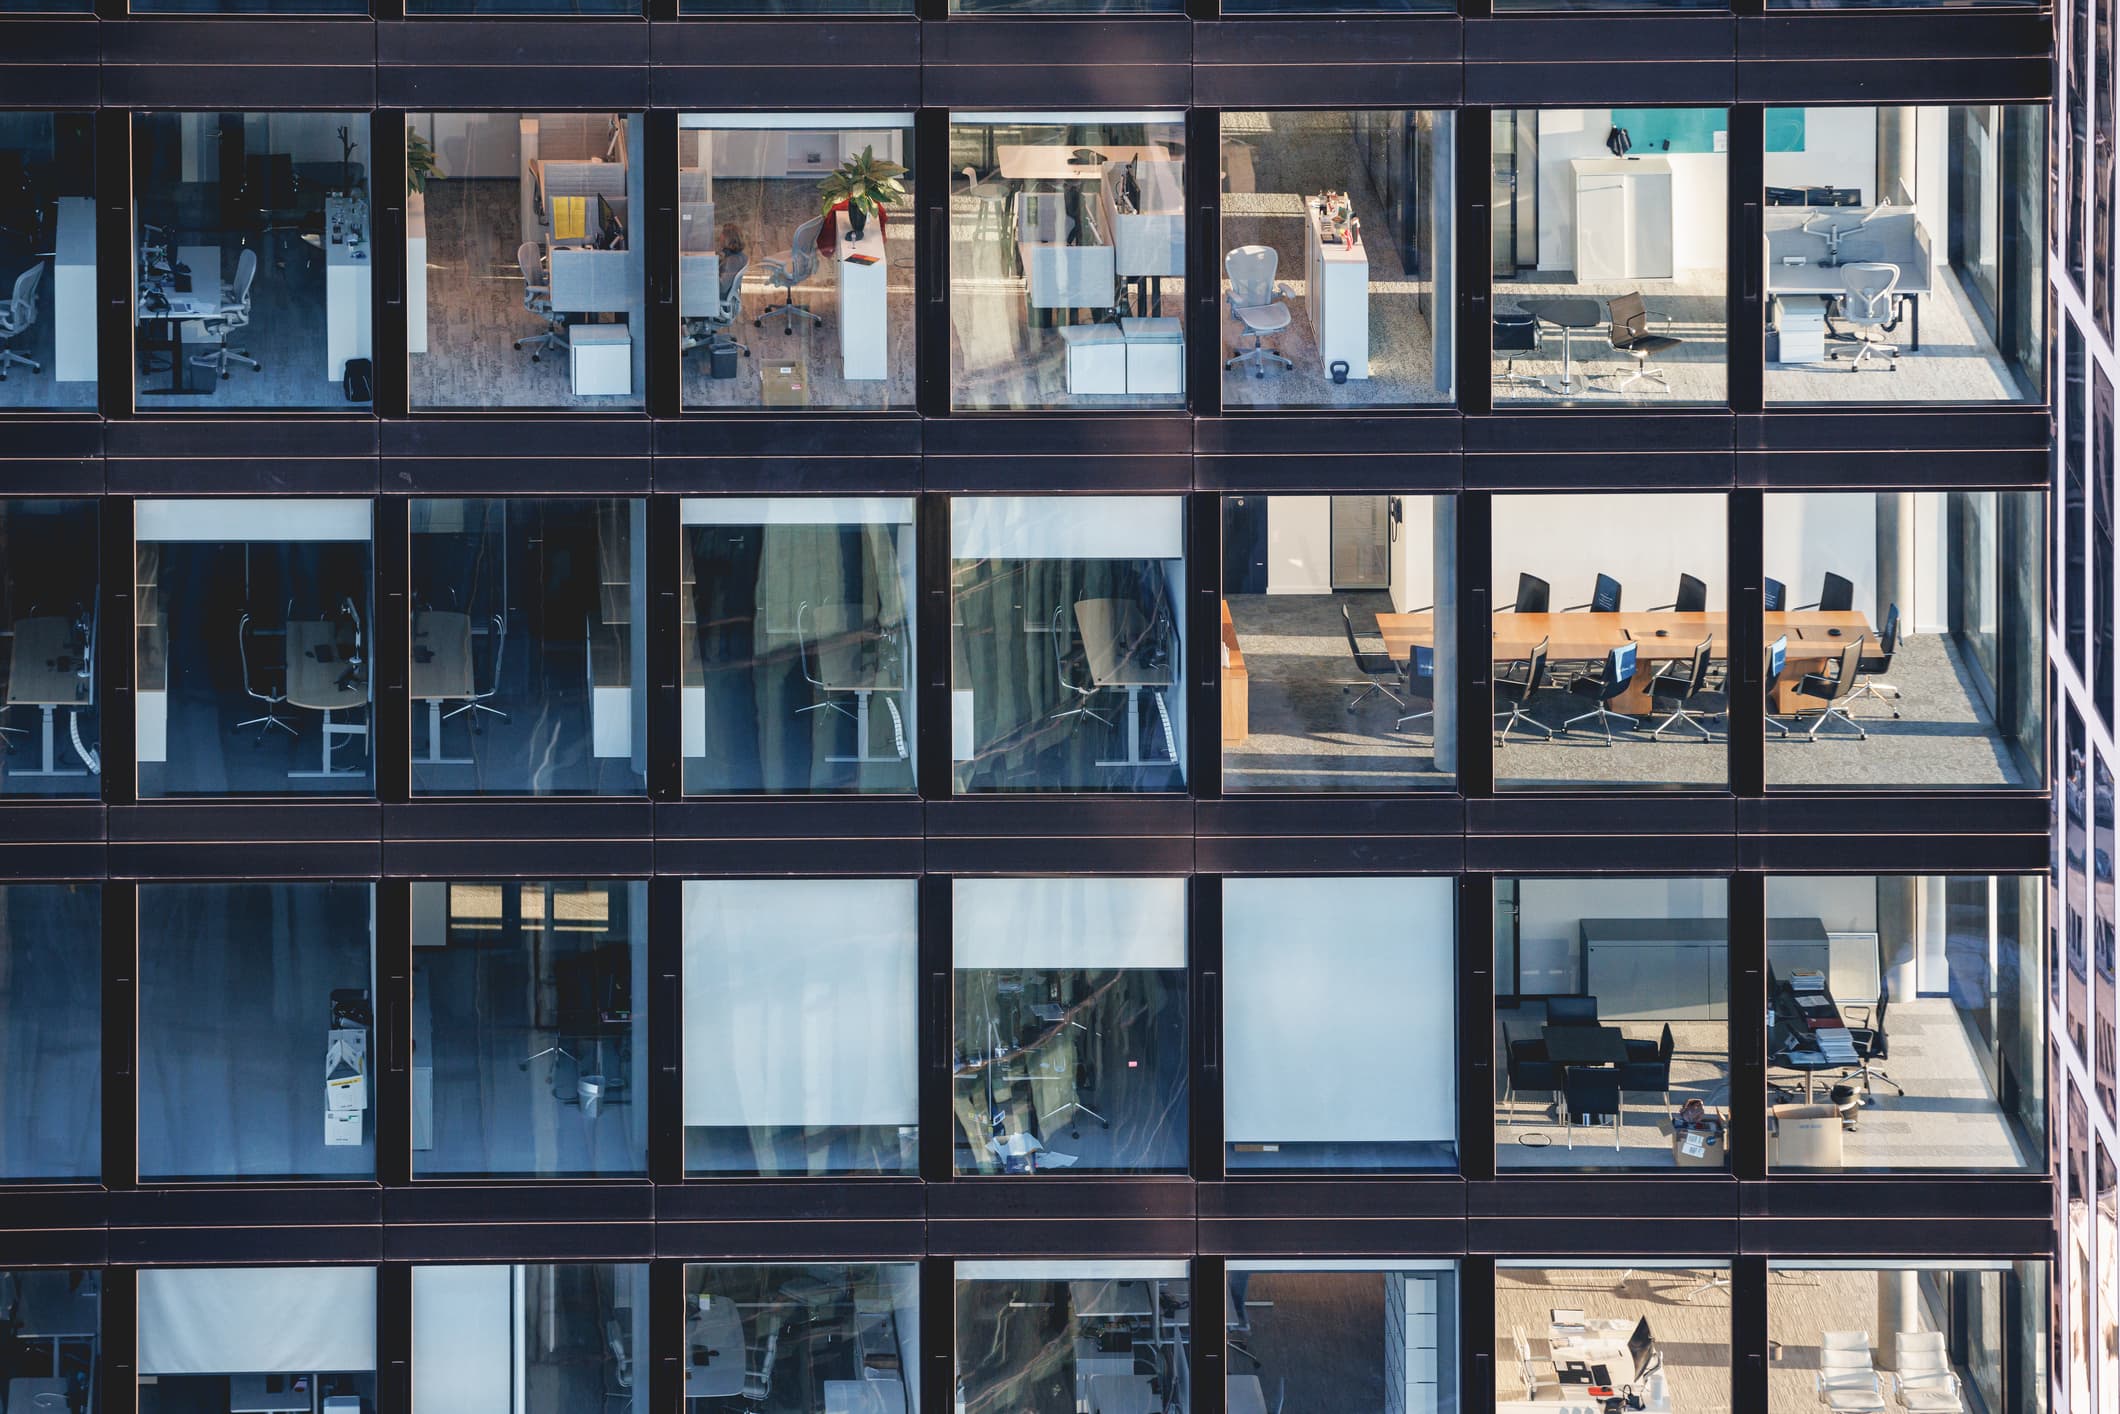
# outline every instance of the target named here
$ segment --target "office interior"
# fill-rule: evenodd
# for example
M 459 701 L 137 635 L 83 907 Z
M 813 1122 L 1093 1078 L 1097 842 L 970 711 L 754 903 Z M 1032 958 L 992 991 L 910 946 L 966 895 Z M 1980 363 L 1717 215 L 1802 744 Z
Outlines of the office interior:
M 953 778 L 957 793 L 1048 790 L 1175 791 L 1184 789 L 1187 730 L 1182 687 L 1185 657 L 1183 502 L 1177 497 L 1071 496 L 1067 497 L 955 497 L 950 504 Z
M 412 990 L 411 1035 L 411 1150 L 415 1177 L 596 1177 L 641 1175 L 646 1171 L 646 883 L 638 881 L 451 881 L 411 882 Z
M 2039 1414 L 2048 1407 L 2049 1274 L 2046 1262 L 1961 1259 L 1937 1262 L 1797 1261 L 1768 1263 L 1766 1317 L 1771 1359 L 1766 1369 L 1768 1414 L 1862 1407 L 1865 1395 L 1883 1396 L 1894 1407 L 1937 1410 L 1945 1414 Z
M 276 1268 L 145 1268 L 137 1276 L 137 1397 L 140 1414 L 365 1414 L 376 1409 L 376 1273 L 373 1267 L 315 1266 Z
M 1455 1171 L 1459 1167 L 1455 989 L 1457 925 L 1455 880 L 1432 878 L 1228 878 L 1222 884 L 1222 1037 L 1225 1171 L 1302 1174 Z
M 2066 1209 L 2057 1214 L 2057 1249 L 2062 1268 L 2053 1274 L 2056 1300 L 2050 1310 L 2053 1330 L 2068 1334 L 2054 1354 L 2058 1389 L 2065 1390 L 2070 1410 L 2092 1404 L 2093 1369 L 2106 1381 L 2120 1362 L 2120 1169 L 2116 1169 L 2112 1150 L 2094 1130 L 2088 1093 L 2080 1081 L 2068 1087 L 2066 1142 L 2060 1142 L 2057 1113 L 2055 1163 L 2057 1199 Z
M 645 1405 L 648 1370 L 648 1266 L 644 1263 L 417 1265 L 411 1275 L 412 1314 L 411 1409 L 417 1414 L 582 1414 L 583 1410 L 622 1411 Z
M 1649 1414 L 1729 1409 L 1732 1391 L 1730 1269 L 1726 1263 L 1693 1262 L 1663 1265 L 1578 1262 L 1565 1267 L 1542 1262 L 1505 1260 L 1495 1264 L 1496 1414 L 1534 1414 L 1541 1410 L 1602 1407 L 1604 1398 L 1638 1399 Z
M 681 747 L 684 792 L 691 794 L 846 792 L 912 793 L 915 785 L 917 705 L 912 676 L 916 659 L 914 500 L 893 497 L 683 498 L 678 549 L 682 654 Z
M 1587 108 L 1583 109 L 1495 109 L 1492 115 L 1493 400 L 1497 406 L 1723 403 L 1727 394 L 1726 211 L 1728 197 L 1727 110 L 1716 108 Z
M 1452 498 L 1390 493 L 1324 496 L 1244 495 L 1223 497 L 1220 663 L 1223 791 L 1449 791 L 1455 782 L 1455 663 L 1435 636 L 1436 623 L 1450 624 L 1454 597 L 1455 503 Z
M 138 1169 L 143 1182 L 285 1179 L 372 1179 L 376 1170 L 373 1073 L 375 888 L 367 882 L 143 884 L 138 901 Z
M 959 1261 L 956 1265 L 956 1406 L 961 1414 L 994 1414 L 1002 1409 L 1027 1414 L 1120 1414 L 1126 1410 L 1187 1414 L 1192 1397 L 1190 1281 L 1184 1261 Z
M 100 970 L 101 886 L 90 884 L 12 883 L 0 886 L 0 1072 L 9 1076 L 16 1102 L 0 1104 L 0 1180 L 11 1182 L 93 1182 L 101 1173 L 101 993 Z M 0 1298 L 0 1331 L 4 1331 L 6 1302 Z
M 1720 878 L 1497 878 L 1495 885 L 1495 1161 L 1498 1169 L 1726 1169 L 1728 1162 L 1730 1068 L 1727 882 Z
M 96 1414 L 100 1407 L 98 1383 L 102 1368 L 101 1311 L 102 1276 L 98 1270 L 50 1268 L 0 1270 L 0 1394 L 5 1396 L 5 1409 L 52 1410 L 56 1414 Z
M 693 1414 L 762 1409 L 780 1414 L 910 1414 L 918 1408 L 920 1344 L 917 1263 L 808 1263 L 763 1265 L 689 1264 L 685 1267 L 685 1408 Z
M 1453 225 L 1454 117 L 1449 111 L 1258 111 L 1221 114 L 1222 407 L 1383 407 L 1449 402 L 1453 396 L 1455 252 Z
M 135 511 L 135 744 L 140 797 L 373 793 L 372 682 L 366 626 L 373 620 L 372 512 L 362 500 L 141 500 Z
M 1439 1414 L 1459 1408 L 1457 1270 L 1453 1260 L 1232 1260 L 1228 1263 L 1225 1315 L 1226 1407 L 1235 1414 L 1346 1408 L 1401 1414 Z
M 2048 1154 L 2042 977 L 2046 971 L 2043 880 L 2035 876 L 1775 876 L 1766 879 L 1770 1023 L 1767 1039 L 1770 1170 L 1847 1168 L 2021 1171 L 2043 1169 Z
M 915 232 L 912 116 L 903 113 L 685 114 L 679 115 L 679 227 L 683 402 L 687 408 L 911 408 L 915 394 L 914 325 Z M 863 197 L 858 237 L 848 194 L 851 187 Z
M 645 791 L 647 675 L 646 504 L 642 499 L 514 498 L 510 499 L 417 499 L 410 502 L 411 657 L 406 685 L 411 702 L 412 792 L 416 795 L 637 795 Z
M 364 409 L 371 401 L 374 212 L 367 188 L 366 114 L 333 113 L 147 112 L 133 115 L 135 408 L 159 411 L 214 411 L 226 409 Z
M 1184 113 L 1173 111 L 951 114 L 950 260 L 952 405 L 966 410 L 1173 407 L 1183 406 L 1185 265 Z
M 0 500 L 0 634 L 4 634 L 6 680 L 0 710 L 0 796 L 97 796 L 100 782 L 98 690 L 94 667 L 100 624 L 98 507 L 92 500 L 19 498 Z
M 1966 402 L 2038 401 L 2045 393 L 2045 110 L 2030 106 L 1768 108 L 1765 112 L 1764 288 L 1769 298 L 1764 395 L 1767 403 L 1873 401 Z
M 802 1176 L 917 1173 L 919 1129 L 917 1056 L 918 884 L 912 879 L 687 880 L 683 885 L 682 1015 L 685 1172 L 703 1175 Z
M 0 408 L 9 411 L 94 410 L 97 402 L 95 174 L 92 119 L 89 115 L 40 112 L 0 112 Z
M 409 399 L 413 409 L 487 408 L 636 409 L 644 403 L 646 356 L 641 232 L 647 219 L 642 125 L 637 115 L 607 112 L 421 112 L 407 118 L 406 311 Z
M 961 878 L 953 881 L 953 1168 L 960 1173 L 1027 1175 L 1052 1172 L 1185 1172 L 1188 1154 L 1186 884 L 1181 878 Z

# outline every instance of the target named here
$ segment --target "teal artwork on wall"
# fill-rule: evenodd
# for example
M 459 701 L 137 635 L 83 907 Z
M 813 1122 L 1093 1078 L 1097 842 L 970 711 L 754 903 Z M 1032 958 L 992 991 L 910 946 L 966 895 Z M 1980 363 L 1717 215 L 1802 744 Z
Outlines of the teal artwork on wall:
M 1632 140 L 1631 156 L 1673 153 L 1710 153 L 1716 151 L 1714 135 L 1727 129 L 1727 113 L 1721 109 L 1616 109 L 1611 110 L 1610 121 L 1613 126 L 1626 128 Z
M 1806 130 L 1806 110 L 1800 107 L 1778 108 L 1771 107 L 1764 110 L 1764 145 L 1767 152 L 1800 152 L 1805 150 Z

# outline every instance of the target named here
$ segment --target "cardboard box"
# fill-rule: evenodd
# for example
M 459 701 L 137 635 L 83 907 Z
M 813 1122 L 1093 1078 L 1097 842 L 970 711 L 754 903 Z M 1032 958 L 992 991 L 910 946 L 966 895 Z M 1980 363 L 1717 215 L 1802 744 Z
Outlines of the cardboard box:
M 363 1123 L 364 1115 L 362 1110 L 329 1110 L 325 1116 L 325 1132 L 324 1143 L 329 1147 L 346 1146 L 358 1147 L 362 1143 L 364 1131 Z
M 357 1115 L 367 1106 L 366 1059 L 367 1031 L 363 1028 L 340 1027 L 331 1030 L 328 1037 L 325 1070 L 328 1110 L 334 1113 L 352 1112 Z
M 760 359 L 762 407 L 808 407 L 810 400 L 807 354 L 806 350 L 795 355 Z
M 1770 1106 L 1769 1167 L 1838 1168 L 1842 1166 L 1842 1122 L 1837 1108 L 1830 1104 L 1785 1104 Z

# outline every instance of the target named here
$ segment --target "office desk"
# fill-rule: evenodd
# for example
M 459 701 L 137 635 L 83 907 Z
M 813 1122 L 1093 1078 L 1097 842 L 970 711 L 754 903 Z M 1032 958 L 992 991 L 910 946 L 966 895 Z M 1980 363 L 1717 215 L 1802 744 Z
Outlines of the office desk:
M 1127 696 L 1126 750 L 1124 758 L 1096 762 L 1101 766 L 1142 766 L 1138 704 L 1141 690 L 1150 689 L 1164 725 L 1168 760 L 1156 764 L 1176 764 L 1175 744 L 1170 727 L 1165 691 L 1175 684 L 1175 647 L 1154 630 L 1136 604 L 1129 600 L 1093 599 L 1076 602 L 1075 615 L 1092 678 L 1098 687 L 1124 688 Z
M 441 755 L 442 711 L 444 701 L 468 699 L 473 691 L 470 620 L 467 614 L 442 611 L 419 611 L 413 615 L 412 655 L 408 664 L 407 689 L 412 700 L 427 702 L 427 752 L 416 760 L 422 764 L 472 764 L 471 758 L 446 758 Z M 428 656 L 423 662 L 420 655 L 424 649 Z
M 824 614 L 814 621 L 818 626 L 806 649 L 813 656 L 820 692 L 852 694 L 855 698 L 856 749 L 853 755 L 827 755 L 828 763 L 880 764 L 905 760 L 903 721 L 896 698 L 906 687 L 897 635 L 879 624 L 861 624 L 856 606 L 843 606 L 840 624 L 851 623 L 852 627 L 838 628 Z M 894 725 L 893 750 L 886 755 L 872 752 L 870 714 L 871 696 L 880 693 Z
M 1568 1065 L 1594 1066 L 1623 1063 L 1626 1055 L 1624 1034 L 1620 1027 L 1604 1025 L 1544 1025 L 1541 1030 L 1550 1058 L 1555 1062 Z
M 834 260 L 838 283 L 839 330 L 844 378 L 851 380 L 881 380 L 888 376 L 887 276 L 889 267 L 881 221 L 872 216 L 860 240 L 850 237 L 847 212 L 835 213 L 837 247 Z M 846 257 L 857 254 L 874 257 L 873 265 L 851 264 Z
M 1000 144 L 995 149 L 999 173 L 1005 180 L 1027 182 L 1086 181 L 1101 180 L 1104 163 L 1130 161 L 1137 157 L 1144 162 L 1167 162 L 1173 160 L 1169 149 L 1161 146 L 1098 146 L 1090 149 L 1098 153 L 1103 161 L 1073 165 L 1067 160 L 1079 145 L 1040 144 L 1036 145 Z
M 905 1398 L 903 1383 L 897 1379 L 823 1380 L 825 1414 L 905 1414 Z
M 1604 1365 L 1614 1383 L 1629 1383 L 1634 1377 L 1635 1358 L 1628 1345 L 1638 1321 L 1626 1318 L 1589 1318 L 1579 1327 L 1548 1326 L 1548 1353 L 1557 1377 L 1568 1362 L 1579 1362 L 1587 1366 Z
M 286 629 L 287 699 L 293 705 L 322 713 L 320 768 L 315 771 L 289 771 L 290 778 L 338 778 L 363 776 L 366 769 L 333 770 L 330 757 L 335 736 L 367 737 L 366 724 L 333 723 L 333 714 L 365 706 L 368 700 L 365 676 L 348 680 L 351 672 L 347 663 L 335 655 L 336 624 L 326 621 L 291 621 Z M 331 662 L 319 661 L 316 654 L 319 647 L 332 652 Z
M 348 359 L 370 358 L 372 243 L 367 204 L 355 197 L 329 196 L 325 202 L 324 252 L 326 271 L 327 331 L 325 377 L 334 383 L 342 379 Z
M 686 1325 L 687 1359 L 685 1389 L 686 1399 L 723 1398 L 739 1395 L 743 1391 L 746 1369 L 745 1336 L 739 1311 L 732 1299 L 716 1296 L 708 1310 L 698 1311 L 696 1300 Z
M 1162 1408 L 1162 1401 L 1155 1391 L 1150 1377 L 1141 1375 L 1098 1375 L 1088 1381 L 1090 1414 L 1157 1414 Z
M 1862 224 L 1859 213 L 1835 209 L 1769 208 L 1764 213 L 1768 294 L 1773 295 L 1813 295 L 1835 300 L 1847 291 L 1842 266 L 1878 260 L 1900 267 L 1895 296 L 1908 300 L 1910 321 L 1909 351 L 1919 351 L 1919 296 L 1933 292 L 1933 259 L 1929 236 L 1911 211 L 1891 211 Z M 1828 264 L 1830 243 L 1824 232 L 1835 227 L 1845 230 L 1837 263 Z M 1800 230 L 1806 217 L 1817 217 L 1811 234 Z M 1783 257 L 1803 257 L 1805 264 L 1792 266 L 1782 264 Z
M 276 1378 L 262 1374 L 237 1374 L 230 1376 L 230 1414 L 309 1414 L 314 1408 L 315 1379 L 309 1376 L 307 1389 L 268 1389 L 268 1382 Z
M 1321 362 L 1321 372 L 1328 374 L 1333 361 L 1347 362 L 1349 380 L 1369 378 L 1369 267 L 1366 242 L 1347 249 L 1335 235 L 1324 210 L 1314 197 L 1305 201 L 1307 307 Z
M 88 771 L 57 768 L 55 756 L 55 712 L 61 705 L 78 711 L 92 703 L 94 675 L 81 676 L 73 664 L 84 660 L 89 650 L 85 641 L 76 636 L 73 620 L 52 616 L 19 620 L 14 624 L 6 705 L 35 705 L 41 712 L 41 767 L 11 772 L 19 777 L 82 776 Z
M 207 394 L 216 390 L 212 381 L 205 387 L 192 387 L 187 381 L 187 354 L 183 336 L 185 323 L 218 315 L 222 307 L 221 254 L 219 246 L 182 246 L 175 253 L 176 262 L 189 270 L 193 289 L 181 293 L 176 291 L 174 277 L 146 282 L 136 293 L 136 322 L 140 324 L 159 323 L 165 327 L 164 343 L 171 351 L 170 385 L 161 391 L 176 394 Z M 149 309 L 147 291 L 159 292 L 168 303 L 165 309 Z
M 55 245 L 53 263 L 54 380 L 60 382 L 93 381 L 97 375 L 94 202 L 90 197 L 63 197 L 55 200 Z
M 1136 1279 L 1078 1279 L 1069 1282 L 1072 1311 L 1076 1318 L 1148 1318 L 1155 1314 L 1155 1299 L 1150 1282 Z

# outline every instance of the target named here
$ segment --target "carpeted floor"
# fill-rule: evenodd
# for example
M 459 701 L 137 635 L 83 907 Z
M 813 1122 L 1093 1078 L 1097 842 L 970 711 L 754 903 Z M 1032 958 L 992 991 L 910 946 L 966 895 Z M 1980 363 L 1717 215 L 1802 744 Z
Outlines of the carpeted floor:
M 1561 1391 L 1549 1353 L 1548 1336 L 1555 1308 L 1581 1311 L 1588 1320 L 1648 1321 L 1668 1385 L 1671 1409 L 1690 1414 L 1724 1414 L 1732 1407 L 1731 1301 L 1727 1287 L 1728 1266 L 1652 1266 L 1565 1268 L 1498 1263 L 1495 1296 L 1496 1391 L 1499 1398 L 1560 1401 Z M 1535 1393 L 1526 1389 L 1526 1366 L 1537 1385 Z M 1528 1359 L 1518 1359 L 1519 1340 Z
M 1889 1371 L 1894 1358 L 1895 1332 L 1885 1329 L 1880 1310 L 1879 1276 L 1897 1276 L 1872 1270 L 1823 1268 L 1787 1268 L 1776 1265 L 1769 1268 L 1767 1310 L 1770 1357 L 1767 1394 L 1769 1414 L 1811 1414 L 1820 1409 L 1816 1384 L 1822 1333 L 1829 1331 L 1860 1331 L 1869 1334 L 1876 1369 Z M 1948 1330 L 1947 1318 L 1933 1307 L 1926 1291 L 1918 1328 L 1925 1330 Z M 1960 1273 L 1958 1280 L 1978 1280 L 1993 1288 L 1999 1305 L 2003 1272 Z M 1972 1372 L 1958 1365 L 1959 1380 L 1970 1391 L 1973 1387 Z M 1943 1272 L 1923 1276 L 1924 1288 L 1941 1281 Z M 1988 1356 L 1999 1363 L 2004 1352 L 1994 1349 Z

